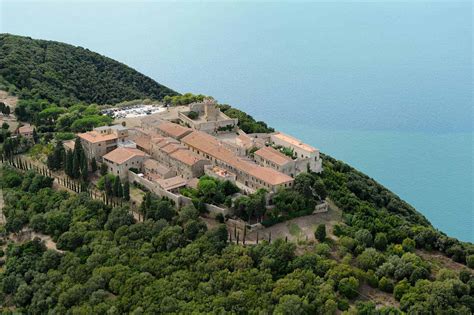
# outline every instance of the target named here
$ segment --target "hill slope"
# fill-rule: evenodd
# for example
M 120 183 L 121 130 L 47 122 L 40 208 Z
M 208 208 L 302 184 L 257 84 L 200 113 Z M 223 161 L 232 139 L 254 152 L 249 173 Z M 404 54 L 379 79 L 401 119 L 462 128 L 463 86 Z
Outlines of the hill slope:
M 301 225 L 286 221 L 289 232 L 300 241 L 277 239 L 270 229 L 260 229 L 254 240 L 238 232 L 235 226 L 219 224 L 216 219 L 208 226 L 202 220 L 200 212 L 192 205 L 177 210 L 170 200 L 147 194 L 138 208 L 143 219 L 137 221 L 127 205 L 114 207 L 85 193 L 75 194 L 59 189 L 60 183 L 28 169 L 32 166 L 19 155 L 12 157 L 3 150 L 4 163 L 12 165 L 0 167 L 0 186 L 4 203 L 0 208 L 7 222 L 0 226 L 0 309 L 17 313 L 100 314 L 110 313 L 153 314 L 175 313 L 264 314 L 337 314 L 349 310 L 346 314 L 471 314 L 474 310 L 474 276 L 470 268 L 474 268 L 474 246 L 449 237 L 434 229 L 427 220 L 412 207 L 374 180 L 341 161 L 322 154 L 324 170 L 321 174 L 303 173 L 296 177 L 294 186 L 274 194 L 275 206 L 289 212 L 313 210 L 315 199 L 329 197 L 331 206 L 325 220 L 319 213 L 312 221 L 300 216 Z M 98 106 L 81 104 L 64 108 L 39 100 L 33 89 L 27 89 L 20 100 L 14 112 L 21 121 L 33 121 L 40 139 L 37 147 L 48 145 L 53 135 L 59 140 L 70 131 L 76 132 L 111 122 L 109 117 L 100 114 Z M 193 199 L 193 204 L 202 204 L 211 194 L 231 201 L 234 191 L 221 182 L 203 179 Z M 47 93 L 54 86 L 46 76 L 27 75 L 23 67 L 10 63 L 11 81 L 45 86 Z M 222 104 L 221 109 L 244 122 L 249 130 L 270 129 L 267 125 L 238 110 Z M 231 207 L 242 212 L 255 211 L 264 200 L 257 194 L 242 196 Z M 105 76 L 99 70 L 88 69 L 101 88 L 108 87 L 108 77 L 116 78 L 126 66 L 120 66 L 116 73 Z M 47 68 L 81 72 L 78 61 L 64 68 L 64 61 L 50 58 Z M 38 49 L 33 43 L 30 47 L 21 47 L 9 58 L 19 60 L 26 57 L 21 52 Z M 71 83 L 69 78 L 56 82 L 62 96 Z M 85 81 L 74 82 L 77 90 L 96 89 Z M 21 243 L 16 236 L 37 236 L 41 238 Z M 57 251 L 46 246 L 39 239 L 55 242 Z M 116 91 L 112 89 L 103 92 L 104 98 L 113 98 Z M 114 180 L 114 191 L 122 191 L 120 180 Z M 276 220 L 289 218 L 273 213 L 269 216 Z M 241 236 L 256 243 L 242 245 Z M 299 235 L 302 227 L 306 229 L 306 240 Z M 15 142 L 8 138 L 10 153 Z M 109 63 L 120 64 L 105 58 Z
M 119 62 L 83 48 L 53 41 L 41 40 L 7 34 L 0 34 L 0 82 L 18 89 L 21 98 L 42 98 L 58 104 L 69 104 L 79 101 L 88 103 L 107 104 L 142 98 L 162 99 L 165 95 L 176 95 L 176 92 L 156 82 L 152 79 Z

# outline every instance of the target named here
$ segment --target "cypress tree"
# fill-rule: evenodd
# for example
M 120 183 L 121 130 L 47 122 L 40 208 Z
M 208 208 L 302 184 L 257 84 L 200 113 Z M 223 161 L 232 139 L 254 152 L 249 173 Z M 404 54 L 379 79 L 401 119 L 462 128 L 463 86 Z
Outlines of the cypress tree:
M 113 184 L 113 195 L 117 197 L 121 197 L 122 192 L 121 181 L 119 175 L 115 176 Z
M 91 168 L 92 172 L 96 172 L 97 170 L 97 163 L 95 157 L 93 157 L 91 161 Z
M 63 161 L 64 161 L 65 150 L 64 149 L 62 141 L 58 141 L 55 147 L 53 152 L 48 156 L 47 164 L 48 168 L 52 170 L 56 170 L 61 169 L 64 165 Z
M 130 199 L 130 186 L 128 181 L 126 181 L 123 186 L 123 196 L 124 200 L 129 201 Z
M 104 179 L 104 186 L 105 192 L 107 197 L 112 195 L 112 185 L 111 181 L 110 181 L 108 176 L 107 175 Z
M 55 155 L 54 153 L 47 155 L 47 167 L 50 169 L 54 169 L 56 167 L 57 163 L 55 159 Z
M 321 242 L 325 241 L 326 237 L 326 228 L 325 224 L 319 224 L 315 232 L 315 238 Z
M 86 159 L 85 156 L 81 141 L 79 137 L 77 137 L 75 141 L 74 151 L 73 156 L 73 170 L 72 174 L 74 178 L 79 178 L 80 176 L 80 170 L 81 170 Z
M 33 139 L 35 144 L 38 143 L 39 139 L 39 137 L 36 131 L 36 127 L 34 130 L 33 128 L 33 135 L 32 133 Z
M 81 177 L 84 182 L 87 182 L 88 180 L 88 167 L 87 162 L 85 159 L 82 163 L 81 172 Z
M 108 170 L 107 164 L 103 162 L 101 165 L 100 170 L 100 172 L 101 176 L 105 176 L 107 174 Z
M 68 176 L 72 177 L 73 167 L 73 152 L 70 150 L 69 149 L 66 153 L 66 156 L 65 161 L 66 159 L 65 168 L 65 172 Z
M 74 178 L 79 178 L 80 176 L 80 168 L 81 166 L 80 155 L 74 153 L 73 154 L 73 159 L 71 177 Z

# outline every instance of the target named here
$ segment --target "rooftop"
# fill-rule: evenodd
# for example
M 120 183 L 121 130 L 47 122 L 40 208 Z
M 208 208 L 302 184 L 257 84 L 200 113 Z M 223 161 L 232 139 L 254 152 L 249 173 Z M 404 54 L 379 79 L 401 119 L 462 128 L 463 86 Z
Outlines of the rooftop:
M 69 141 L 64 141 L 63 144 L 64 147 L 72 151 L 74 150 L 75 145 L 75 141 L 73 140 L 67 140 Z
M 254 154 L 261 157 L 266 160 L 270 161 L 276 164 L 281 166 L 293 161 L 291 158 L 280 152 L 271 147 L 263 147 L 255 152 Z
M 316 148 L 302 142 L 301 140 L 280 132 L 276 133 L 271 136 L 274 137 L 291 144 L 292 146 L 297 147 L 308 152 L 313 152 L 317 151 Z
M 204 159 L 189 150 L 185 149 L 184 150 L 180 150 L 173 152 L 170 156 L 175 159 L 182 162 L 187 165 L 191 166 Z
M 170 190 L 185 186 L 187 182 L 188 181 L 179 176 L 175 176 L 177 177 L 173 177 L 166 179 L 161 179 L 157 180 L 157 183 L 165 190 Z
M 18 133 L 22 134 L 31 133 L 33 132 L 33 129 L 31 125 L 25 125 L 18 128 Z
M 163 122 L 157 126 L 157 129 L 170 136 L 176 139 L 180 139 L 191 132 L 192 132 L 192 129 L 173 123 L 169 122 Z
M 168 154 L 174 153 L 175 152 L 179 150 L 185 149 L 186 148 L 182 145 L 177 143 L 167 143 L 165 146 L 161 147 L 161 150 Z
M 293 178 L 289 176 L 269 168 L 260 166 L 254 163 L 244 160 L 225 148 L 223 146 L 215 137 L 200 131 L 195 131 L 184 137 L 181 141 L 215 158 L 224 162 L 228 165 L 236 169 L 244 172 L 262 181 L 271 185 L 279 185 L 293 181 Z
M 93 130 L 85 133 L 78 134 L 78 138 L 79 137 L 84 140 L 92 143 L 105 142 L 103 141 L 113 140 L 117 139 L 117 135 L 113 133 L 109 134 L 102 134 L 97 131 Z
M 118 148 L 110 152 L 103 156 L 103 158 L 109 161 L 113 162 L 117 164 L 121 164 L 129 160 L 134 157 L 138 156 L 143 157 L 147 156 L 147 154 L 140 150 L 132 148 L 120 147 L 118 147 Z
M 128 128 L 123 126 L 120 124 L 115 124 L 117 125 L 107 126 L 103 126 L 94 128 L 94 130 L 99 131 L 116 130 L 123 131 L 128 129 Z
M 157 160 L 153 159 L 150 158 L 150 159 L 145 160 L 144 165 L 145 168 L 153 170 L 158 174 L 161 175 L 163 175 L 169 172 L 171 170 L 166 167 L 158 162 Z
M 138 136 L 140 137 L 135 138 L 134 143 L 135 141 L 136 145 L 140 147 L 149 152 L 151 148 L 151 142 L 149 137 L 142 136 Z

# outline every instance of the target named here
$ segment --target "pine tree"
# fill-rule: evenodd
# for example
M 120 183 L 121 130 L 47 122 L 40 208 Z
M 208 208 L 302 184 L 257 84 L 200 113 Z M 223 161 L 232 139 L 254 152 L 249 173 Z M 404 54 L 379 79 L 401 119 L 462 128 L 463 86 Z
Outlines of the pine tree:
M 94 174 L 96 172 L 98 167 L 97 168 L 97 163 L 95 157 L 93 157 L 91 161 L 91 169 Z
M 129 201 L 130 199 L 130 186 L 128 181 L 126 181 L 123 186 L 123 196 L 124 200 Z

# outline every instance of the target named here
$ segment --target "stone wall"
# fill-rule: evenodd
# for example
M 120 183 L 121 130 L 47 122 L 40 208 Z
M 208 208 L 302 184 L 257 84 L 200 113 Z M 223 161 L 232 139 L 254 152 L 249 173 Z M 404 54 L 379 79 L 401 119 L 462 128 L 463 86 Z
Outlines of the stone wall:
M 146 188 L 155 194 L 159 196 L 169 198 L 167 199 L 173 200 L 175 204 L 178 209 L 188 205 L 192 205 L 193 203 L 191 198 L 181 195 L 172 193 L 161 188 L 156 184 L 143 177 L 130 171 L 128 173 L 130 182 L 134 182 L 138 183 Z M 230 213 L 231 209 L 223 208 L 209 204 L 205 204 L 206 208 L 214 218 L 218 214 L 226 215 Z
M 325 201 L 322 202 L 322 203 L 315 206 L 315 211 L 314 209 L 313 214 L 325 212 L 329 211 L 328 210 L 328 203 Z

